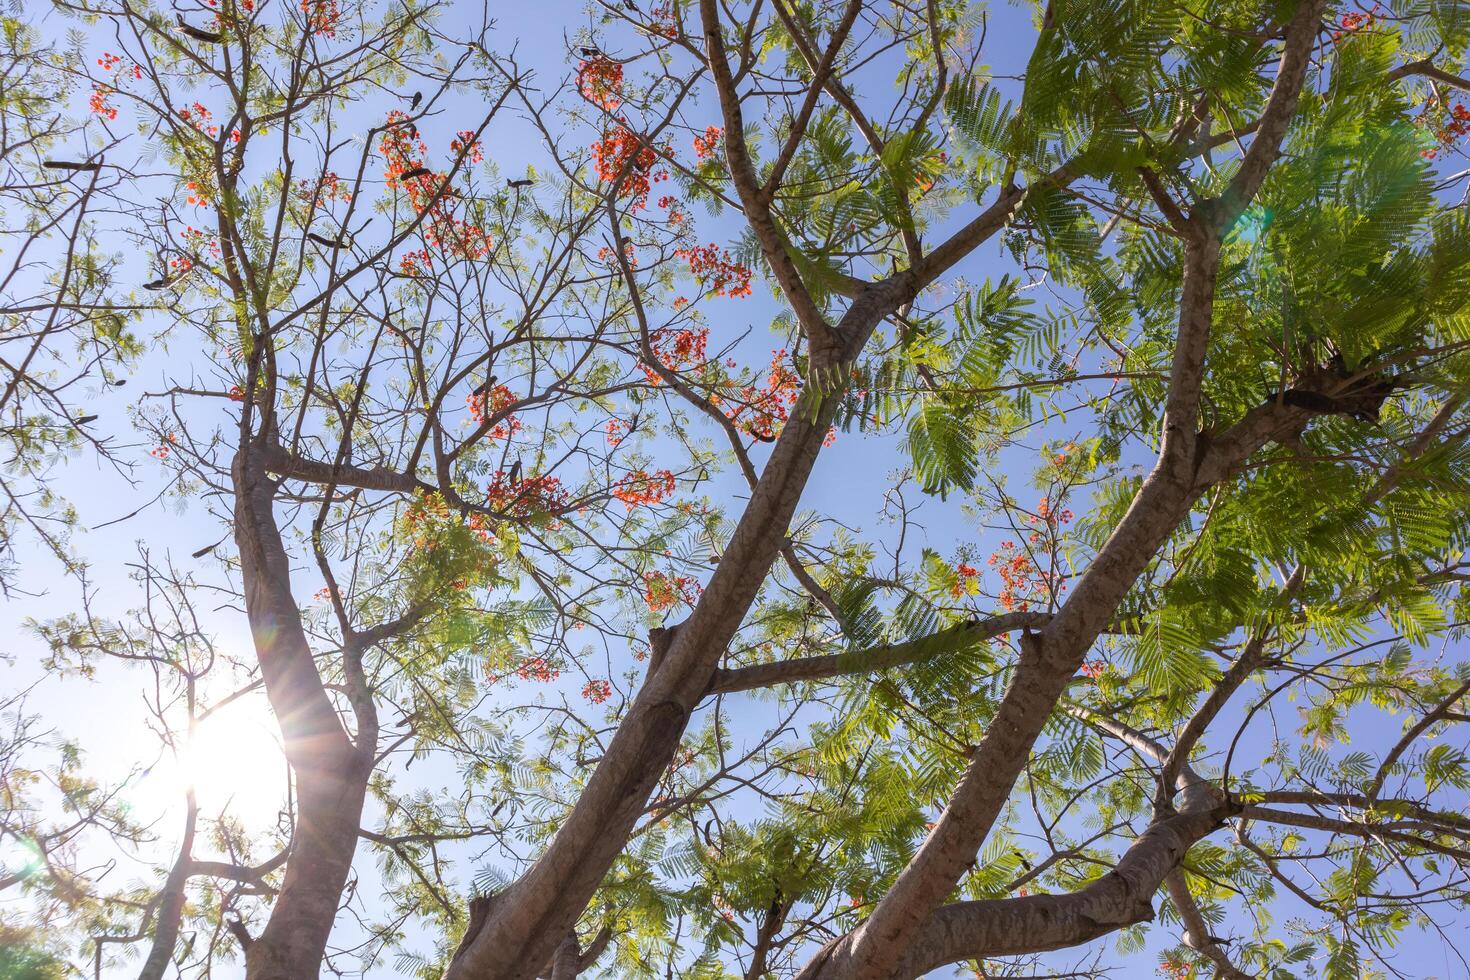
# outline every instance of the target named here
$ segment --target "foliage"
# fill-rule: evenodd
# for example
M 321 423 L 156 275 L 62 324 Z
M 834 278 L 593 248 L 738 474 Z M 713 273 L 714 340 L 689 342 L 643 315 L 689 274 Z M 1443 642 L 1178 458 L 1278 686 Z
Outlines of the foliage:
M 554 956 L 600 976 L 896 977 L 961 963 L 986 977 L 1156 968 L 1165 976 L 1360 977 L 1461 921 L 1466 896 L 1466 548 L 1470 541 L 1470 220 L 1463 205 L 1467 18 L 1457 5 L 1074 0 L 1032 6 L 597 4 L 593 23 L 529 66 L 461 4 L 221 1 L 175 12 L 109 0 L 66 0 L 76 33 L 50 47 L 22 20 L 3 24 L 4 215 L 18 250 L 0 304 L 1 582 L 61 561 L 76 610 L 30 624 L 56 685 L 145 683 L 152 753 L 181 757 L 232 703 L 267 704 L 283 764 L 251 792 L 284 809 L 254 826 L 207 793 L 139 802 L 130 775 L 93 776 L 73 742 L 50 770 L 23 703 L 1 751 L 2 843 L 52 841 L 45 871 L 0 877 L 65 944 L 69 968 L 143 954 L 145 976 L 208 976 L 242 956 L 251 978 L 335 971 L 460 978 L 550 972 Z M 69 545 L 68 481 L 91 459 L 111 463 L 221 543 L 191 553 L 143 548 L 133 563 Z M 124 885 L 92 870 L 82 848 L 140 853 L 157 873 Z M 168 379 L 116 412 L 128 371 Z M 94 430 L 76 414 L 95 393 L 113 412 Z M 133 526 L 168 520 L 149 499 Z M 121 414 L 144 445 L 124 450 Z

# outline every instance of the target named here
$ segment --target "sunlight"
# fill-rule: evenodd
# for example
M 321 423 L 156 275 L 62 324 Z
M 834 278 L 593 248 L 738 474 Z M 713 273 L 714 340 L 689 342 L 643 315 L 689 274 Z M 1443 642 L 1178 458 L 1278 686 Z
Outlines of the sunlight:
M 166 809 L 181 805 L 188 790 L 193 788 L 202 815 L 230 814 L 248 826 L 270 824 L 284 801 L 287 782 L 287 768 L 276 728 L 263 698 L 248 698 L 230 704 L 202 720 L 175 755 L 166 757 L 147 774 L 142 782 L 150 798 Z

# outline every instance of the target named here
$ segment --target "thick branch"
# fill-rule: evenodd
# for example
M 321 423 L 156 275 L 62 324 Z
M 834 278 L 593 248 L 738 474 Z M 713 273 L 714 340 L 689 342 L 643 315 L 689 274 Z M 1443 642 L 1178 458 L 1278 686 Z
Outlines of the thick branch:
M 1470 90 L 1470 80 L 1439 68 L 1426 58 L 1408 63 L 1392 70 L 1387 77 L 1391 80 L 1396 80 L 1410 76 L 1422 76 L 1462 90 Z
M 289 564 L 273 511 L 275 485 L 248 447 L 237 454 L 232 470 L 235 489 L 235 536 L 240 555 L 246 610 L 267 695 L 282 733 L 285 753 L 294 773 L 298 807 L 289 859 L 281 891 L 263 934 L 247 948 L 247 975 L 253 980 L 291 980 L 315 974 L 320 965 L 352 861 L 374 747 L 352 745 L 319 674 L 290 586 Z
M 725 124 L 724 147 L 732 181 L 741 200 L 746 219 L 761 245 L 762 252 L 821 363 L 830 361 L 837 351 L 831 328 L 810 294 L 787 249 L 785 237 L 778 227 L 757 179 L 744 134 L 744 122 L 740 99 L 725 51 L 716 0 L 700 0 L 700 12 L 706 41 L 707 57 L 718 94 Z M 854 1 L 828 53 L 833 58 L 862 4 Z
M 1039 627 L 1050 618 L 1045 613 L 1012 613 L 978 620 L 972 620 L 929 635 L 904 642 L 837 654 L 816 656 L 716 671 L 706 693 L 713 695 L 887 669 L 935 656 L 945 655 L 1018 629 Z
M 1185 944 L 1210 960 L 1216 967 L 1216 980 L 1253 980 L 1252 976 L 1238 969 L 1213 936 L 1189 888 L 1184 871 L 1176 868 L 1166 876 L 1165 882 L 1174 905 L 1185 928 Z
M 1178 334 L 1165 404 L 1160 457 L 1123 518 L 1055 617 L 1039 634 L 1022 636 L 1022 656 L 994 719 L 933 830 L 869 918 L 829 956 L 818 974 L 825 980 L 885 980 L 912 945 L 927 916 L 955 887 L 998 817 L 1048 718 L 1089 648 L 1110 621 L 1129 590 L 1208 484 L 1199 479 L 1200 436 L 1197 430 L 1201 387 L 1210 335 L 1219 252 L 1219 231 L 1246 206 L 1279 152 L 1279 144 L 1294 111 L 1322 7 L 1321 0 L 1307 0 L 1296 13 L 1287 32 L 1277 80 L 1242 174 L 1233 182 L 1224 201 L 1206 202 L 1191 219 L 1200 222 L 1187 237 Z M 1244 462 L 1275 430 L 1268 431 L 1258 443 L 1237 439 L 1230 461 L 1220 460 L 1222 477 Z
M 1150 899 L 1192 845 L 1220 826 L 1225 814 L 1223 809 L 1179 815 L 1155 823 L 1129 848 L 1114 869 L 1076 893 L 957 903 L 942 907 L 927 918 L 913 944 L 889 976 L 896 978 L 915 978 L 944 965 L 969 959 L 1033 953 L 1075 946 L 1139 922 L 1151 921 L 1155 917 Z M 800 980 L 816 976 L 816 961 L 802 974 Z

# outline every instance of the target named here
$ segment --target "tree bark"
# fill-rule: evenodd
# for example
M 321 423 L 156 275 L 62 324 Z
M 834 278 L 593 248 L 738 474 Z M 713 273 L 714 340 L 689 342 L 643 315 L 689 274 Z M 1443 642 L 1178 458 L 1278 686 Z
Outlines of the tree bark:
M 705 695 L 719 661 L 775 562 L 843 392 L 847 374 L 840 368 L 832 372 L 831 387 L 809 381 L 780 436 L 721 561 L 688 619 L 675 630 L 667 653 L 651 671 L 578 800 L 550 844 L 528 872 L 495 901 L 478 928 L 468 930 L 447 971 L 447 980 L 532 980 L 587 905 L 645 808 L 650 792 L 673 757 L 691 713 Z M 859 352 L 878 323 L 914 295 L 921 281 L 908 272 L 870 286 L 850 307 L 836 329 L 843 342 L 843 365 Z
M 167 877 L 161 893 L 155 920 L 152 945 L 139 974 L 139 980 L 161 980 L 172 961 L 185 905 L 186 888 L 193 864 L 191 857 L 197 822 L 197 807 L 193 791 L 187 793 L 184 833 L 177 858 Z
M 273 512 L 275 484 L 246 448 L 234 459 L 235 535 L 240 554 L 247 614 L 268 698 L 282 732 L 285 755 L 293 771 L 297 812 L 284 880 L 264 931 L 245 948 L 247 980 L 301 980 L 318 976 L 354 855 L 376 738 L 376 730 L 358 731 L 358 745 L 350 739 L 321 680 L 290 587 L 289 564 Z
M 853 932 L 825 951 L 816 970 L 803 971 L 803 976 L 828 980 L 887 980 L 916 941 L 930 914 L 957 885 L 998 817 L 1048 718 L 1081 662 L 1149 562 L 1209 485 L 1227 476 L 1278 431 L 1249 416 L 1250 432 L 1227 442 L 1232 452 L 1202 473 L 1211 446 L 1198 428 L 1201 388 L 1212 324 L 1214 293 L 1222 234 L 1249 203 L 1277 156 L 1303 85 L 1324 3 L 1308 0 L 1297 7 L 1287 30 L 1277 76 L 1257 134 L 1237 174 L 1220 199 L 1202 201 L 1178 227 L 1186 247 L 1178 332 L 1165 402 L 1159 457 L 1127 512 L 1078 583 L 1072 596 L 1040 632 L 1023 636 L 1021 657 L 991 726 L 971 760 L 934 829 L 869 918 Z

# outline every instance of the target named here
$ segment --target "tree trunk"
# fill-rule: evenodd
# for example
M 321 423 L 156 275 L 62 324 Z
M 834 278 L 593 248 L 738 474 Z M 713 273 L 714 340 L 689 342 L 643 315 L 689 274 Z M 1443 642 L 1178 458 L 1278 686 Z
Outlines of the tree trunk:
M 676 752 L 691 713 L 703 698 L 721 656 L 740 625 L 777 557 L 844 390 L 848 372 L 840 368 L 831 371 L 824 397 L 819 397 L 823 384 L 809 382 L 781 434 L 720 563 L 689 618 L 675 628 L 667 652 L 651 671 L 582 793 L 550 844 L 529 871 L 493 902 L 478 927 L 468 930 L 445 975 L 447 980 L 533 980 L 588 904 L 646 807 L 649 795 Z M 836 329 L 848 359 L 860 351 L 879 321 L 912 296 L 917 280 L 906 273 L 872 286 L 852 304 Z
M 273 511 L 275 484 L 245 450 L 237 454 L 233 472 L 236 492 L 235 531 L 240 554 L 247 613 L 268 698 L 281 729 L 286 756 L 294 776 L 296 817 L 284 881 L 264 932 L 246 947 L 247 980 L 305 980 L 318 976 L 355 851 L 376 739 L 375 726 L 359 732 L 357 746 L 349 737 L 319 676 L 290 586 L 289 566 Z

